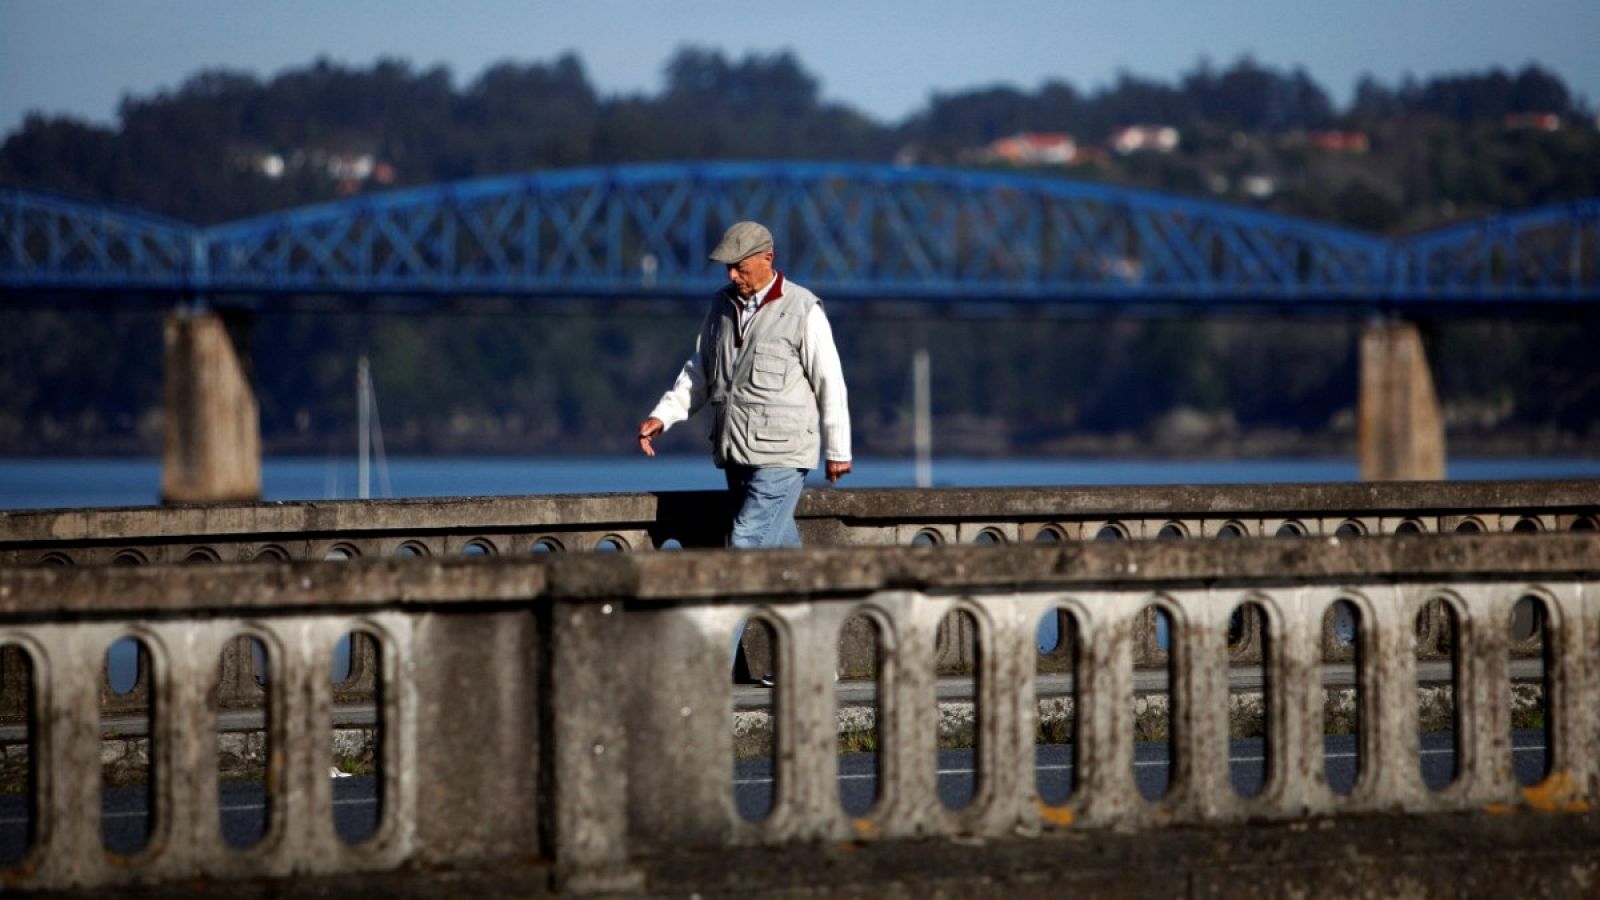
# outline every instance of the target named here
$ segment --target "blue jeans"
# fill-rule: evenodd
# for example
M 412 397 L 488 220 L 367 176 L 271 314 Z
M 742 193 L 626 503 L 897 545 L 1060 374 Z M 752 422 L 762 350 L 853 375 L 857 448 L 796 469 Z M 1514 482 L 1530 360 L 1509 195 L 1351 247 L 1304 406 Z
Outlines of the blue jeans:
M 740 549 L 801 546 L 801 539 L 793 517 L 807 470 L 794 468 L 756 468 L 730 464 L 725 469 L 726 482 L 738 505 L 729 538 L 730 546 Z M 733 635 L 731 658 L 735 669 L 746 622 L 741 620 Z
M 725 469 L 727 484 L 736 501 L 737 507 L 729 539 L 730 546 L 740 549 L 801 546 L 801 539 L 794 520 L 794 513 L 807 470 L 794 468 L 755 468 L 730 464 Z

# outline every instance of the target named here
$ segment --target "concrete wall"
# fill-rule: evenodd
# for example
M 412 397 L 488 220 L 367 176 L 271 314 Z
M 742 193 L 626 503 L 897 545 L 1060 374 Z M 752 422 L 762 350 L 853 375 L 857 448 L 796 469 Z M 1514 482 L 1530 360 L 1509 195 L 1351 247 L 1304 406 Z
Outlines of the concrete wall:
M 1213 831 L 1402 811 L 1412 815 L 1564 815 L 1600 800 L 1600 688 L 1591 650 L 1600 617 L 1593 568 L 1600 536 L 1578 534 L 1372 537 L 1366 540 L 1086 542 L 1034 547 L 835 548 L 763 553 L 569 554 L 546 559 L 396 559 L 251 565 L 0 569 L 0 643 L 23 648 L 34 663 L 40 838 L 21 866 L 5 873 L 18 888 L 86 886 L 427 869 L 471 870 L 537 854 L 562 888 L 644 888 L 648 872 L 699 853 L 757 848 L 791 862 L 819 843 L 940 847 L 1032 837 L 1046 853 L 1052 835 L 1138 832 L 1163 842 L 1192 827 Z M 133 633 L 149 644 L 157 828 L 147 852 L 113 861 L 100 849 L 94 815 L 101 782 L 100 661 L 82 650 Z M 223 649 L 243 633 L 258 637 L 275 663 L 269 691 L 274 752 L 266 782 L 275 823 L 255 851 L 230 851 L 216 837 L 217 715 L 208 696 Z M 336 708 L 326 649 L 351 630 L 372 634 L 377 642 L 384 815 L 372 840 L 352 846 L 331 834 L 328 768 Z M 724 654 L 734 624 L 754 614 L 773 624 L 780 663 L 778 686 L 768 693 L 779 767 L 776 809 L 764 822 L 744 822 L 731 806 L 734 700 Z M 842 623 L 864 610 L 878 617 L 885 645 L 877 675 L 881 802 L 864 816 L 846 816 L 837 804 L 835 648 Z M 1041 805 L 1030 781 L 1041 679 L 1033 663 L 1034 622 L 1055 606 L 1071 612 L 1083 648 L 1072 695 L 1081 779 L 1065 805 Z M 1246 597 L 1265 609 L 1271 647 L 1265 659 L 1273 776 L 1260 795 L 1234 793 L 1219 751 L 1234 719 L 1226 647 L 1230 615 Z M 973 691 L 981 787 L 969 806 L 949 811 L 936 800 L 932 750 L 941 740 L 935 641 L 939 621 L 957 609 L 977 622 Z M 1442 599 L 1459 614 L 1460 777 L 1442 792 L 1423 786 L 1414 763 L 1419 730 L 1417 614 Z M 1529 594 L 1546 603 L 1551 776 L 1527 789 L 1510 778 L 1512 608 Z M 1323 625 L 1335 601 L 1356 605 L 1363 772 L 1349 795 L 1334 795 L 1321 776 Z M 1160 712 L 1134 664 L 1136 622 L 1154 602 L 1176 622 L 1166 701 L 1175 755 L 1171 790 L 1146 801 L 1129 781 L 1139 710 Z M 945 712 L 963 721 L 959 698 Z

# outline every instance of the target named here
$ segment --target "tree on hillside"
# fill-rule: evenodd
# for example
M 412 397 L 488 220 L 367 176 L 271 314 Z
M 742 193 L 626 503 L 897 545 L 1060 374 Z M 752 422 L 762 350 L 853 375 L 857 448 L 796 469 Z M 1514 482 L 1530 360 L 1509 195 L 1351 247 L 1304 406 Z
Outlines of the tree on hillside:
M 465 90 L 456 119 L 462 131 L 472 136 L 473 168 L 478 173 L 518 171 L 544 166 L 571 166 L 589 163 L 594 156 L 593 138 L 602 105 L 577 56 L 568 53 L 549 65 L 502 62 L 487 69 Z

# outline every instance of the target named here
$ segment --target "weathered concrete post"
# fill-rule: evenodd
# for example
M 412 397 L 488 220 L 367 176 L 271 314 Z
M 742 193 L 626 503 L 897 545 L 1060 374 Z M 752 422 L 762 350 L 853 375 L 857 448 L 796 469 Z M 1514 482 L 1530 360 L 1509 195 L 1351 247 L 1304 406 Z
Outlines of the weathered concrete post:
M 547 642 L 547 680 L 539 686 L 545 716 L 541 726 L 541 764 L 548 803 L 544 828 L 547 855 L 555 861 L 556 888 L 577 893 L 622 893 L 640 890 L 643 875 L 629 863 L 629 752 L 632 709 L 618 697 L 616 648 L 629 646 L 620 590 L 616 599 L 611 602 L 558 602 L 548 606 L 543 624 Z M 581 560 L 550 570 L 551 586 L 558 591 L 577 586 L 583 594 L 586 580 L 601 585 L 596 594 L 612 593 L 604 574 L 605 561 Z
M 165 323 L 164 452 L 161 495 L 164 503 L 258 500 L 261 494 L 259 422 L 258 405 L 251 386 L 248 346 L 248 319 L 241 314 L 180 311 L 169 315 Z
M 1358 435 L 1361 479 L 1368 481 L 1395 480 L 1436 480 L 1445 478 L 1444 432 L 1438 402 L 1416 324 L 1392 321 L 1379 321 L 1366 324 L 1361 335 L 1361 362 Z

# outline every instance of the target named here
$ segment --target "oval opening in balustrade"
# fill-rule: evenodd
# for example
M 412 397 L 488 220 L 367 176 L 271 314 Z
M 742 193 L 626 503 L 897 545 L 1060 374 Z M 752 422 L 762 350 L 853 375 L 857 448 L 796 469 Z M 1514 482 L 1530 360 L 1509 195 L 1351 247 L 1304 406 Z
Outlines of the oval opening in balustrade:
M 218 660 L 218 677 L 209 699 L 214 718 L 220 828 L 225 843 L 240 850 L 256 845 L 266 835 L 272 813 L 267 786 L 276 782 L 280 775 L 269 770 L 272 761 L 270 684 L 273 659 L 262 639 L 252 635 L 243 635 L 226 642 Z
M 346 561 L 358 558 L 360 554 L 358 549 L 352 545 L 346 544 L 337 544 L 328 548 L 322 557 L 326 561 Z
M 1573 519 L 1569 527 L 1571 531 L 1596 531 L 1597 527 L 1596 518 L 1587 516 L 1580 516 Z
M 1247 619 L 1245 610 L 1242 606 L 1236 608 L 1231 612 L 1227 623 L 1226 636 L 1226 645 L 1230 660 L 1252 646 L 1252 636 L 1250 632 L 1250 623 Z
M 1542 782 L 1549 775 L 1552 750 L 1551 694 L 1552 640 L 1549 611 L 1545 600 L 1530 593 L 1521 597 L 1513 606 L 1509 624 L 1511 737 L 1513 772 L 1518 784 L 1529 786 Z
M 664 540 L 658 545 L 657 549 L 663 551 L 673 551 L 683 549 L 683 545 L 677 538 L 669 537 Z
M 1006 538 L 997 528 L 983 528 L 974 538 L 973 543 L 976 545 L 997 545 L 1006 543 Z
M 781 721 L 777 685 L 780 672 L 780 645 L 776 627 L 762 616 L 752 616 L 739 623 L 732 637 L 734 679 L 737 683 L 734 702 L 732 779 L 734 804 L 740 818 L 752 822 L 764 821 L 772 813 L 777 793 L 777 763 Z
M 51 551 L 44 554 L 39 560 L 38 565 L 43 566 L 53 566 L 64 567 L 71 566 L 75 564 L 71 557 L 64 553 L 57 551 Z
M 1420 523 L 1413 519 L 1406 519 L 1397 524 L 1394 530 L 1394 534 L 1417 534 L 1424 533 L 1424 529 Z
M 1036 630 L 1035 691 L 1036 724 L 1035 733 L 1035 789 L 1040 801 L 1049 806 L 1061 806 L 1071 798 L 1075 787 L 1076 750 L 1080 728 L 1078 685 L 1081 671 L 1079 633 L 1076 618 L 1066 608 L 1054 607 L 1043 613 Z
M 252 561 L 256 561 L 269 563 L 287 561 L 290 556 L 285 549 L 276 545 L 267 545 L 257 549 L 251 558 Z
M 331 651 L 332 691 L 333 695 L 329 776 L 332 780 L 333 807 L 330 811 L 336 833 L 346 843 L 357 843 L 370 839 L 380 828 L 385 800 L 383 775 L 385 734 L 383 662 L 385 649 L 377 635 L 359 628 L 339 637 Z
M 911 540 L 911 545 L 916 546 L 920 546 L 937 545 L 943 543 L 943 539 L 939 532 L 933 529 L 924 528 L 918 531 Z
M 353 658 L 352 648 L 353 642 L 352 636 L 348 633 L 339 638 L 336 642 L 332 653 L 331 674 L 331 680 L 336 685 L 346 685 L 354 680 L 353 667 L 358 664 Z
M 1307 530 L 1303 523 L 1296 521 L 1286 521 L 1279 526 L 1275 533 L 1274 537 L 1303 537 L 1307 535 Z
M 945 614 L 937 627 L 944 640 L 936 640 L 936 668 L 939 675 L 936 738 L 937 791 L 941 804 L 948 810 L 961 810 L 970 805 L 980 789 L 982 774 L 980 765 L 983 721 L 981 636 L 977 617 L 969 610 L 956 608 Z
M 140 641 L 132 638 L 121 638 L 109 644 L 106 657 L 106 683 L 114 695 L 122 696 L 131 693 L 139 683 L 140 679 L 148 674 L 148 658 Z
M 426 545 L 418 541 L 406 541 L 398 546 L 393 553 L 396 558 L 423 558 L 428 557 L 430 553 Z
M 851 817 L 866 816 L 881 799 L 879 773 L 881 769 L 883 734 L 884 661 L 886 657 L 882 630 L 876 615 L 857 613 L 846 620 L 839 633 L 838 648 L 839 671 L 835 690 L 838 727 L 837 768 L 838 790 L 841 807 Z
M 1135 628 L 1135 653 L 1133 729 L 1133 774 L 1139 792 L 1146 800 L 1154 801 L 1166 796 L 1171 786 L 1171 776 L 1177 745 L 1174 725 L 1178 721 L 1174 710 L 1176 695 L 1173 689 L 1177 682 L 1180 650 L 1172 613 L 1161 603 L 1150 603 L 1140 612 Z
M 115 640 L 107 649 L 105 661 L 109 694 L 102 697 L 100 721 L 101 749 L 101 832 L 103 848 L 119 856 L 133 856 L 148 846 L 156 826 L 155 754 L 161 751 L 154 738 L 155 709 L 159 698 L 153 688 L 152 657 L 144 638 L 128 637 Z
M 1187 538 L 1187 532 L 1181 524 L 1176 522 L 1168 522 L 1158 531 L 1157 540 L 1172 540 Z
M 10 867 L 23 861 L 36 840 L 38 817 L 37 771 L 38 766 L 37 719 L 32 657 L 23 647 L 13 644 L 0 645 L 0 720 L 19 725 L 22 730 L 20 740 L 0 755 L 0 824 L 0 867 Z
M 1459 774 L 1461 743 L 1458 699 L 1461 687 L 1459 653 L 1459 619 L 1455 605 L 1444 597 L 1435 597 L 1419 610 L 1415 625 L 1418 643 L 1417 664 L 1417 683 L 1419 736 L 1419 763 L 1422 779 L 1429 790 L 1442 790 L 1455 782 Z
M 111 564 L 115 566 L 142 566 L 148 564 L 148 559 L 142 551 L 131 549 L 125 549 L 117 553 L 113 558 Z
M 1127 539 L 1128 535 L 1125 527 L 1118 523 L 1113 522 L 1103 525 L 1096 533 L 1094 539 L 1098 541 L 1114 541 Z
M 595 550 L 599 552 L 626 552 L 630 549 L 628 544 L 622 537 L 615 535 L 608 535 L 596 543 Z
M 1247 536 L 1248 532 L 1244 525 L 1240 523 L 1230 521 L 1223 524 L 1216 533 L 1216 537 L 1224 539 L 1233 539 Z
M 209 547 L 196 547 L 188 551 L 184 557 L 184 562 L 195 563 L 214 563 L 220 561 L 220 557 L 216 550 Z
M 1234 609 L 1229 618 L 1225 656 L 1230 682 L 1228 720 L 1230 724 L 1228 764 L 1232 786 L 1239 795 L 1249 797 L 1258 795 L 1272 779 L 1273 737 L 1275 729 L 1272 714 L 1275 685 L 1272 677 L 1274 646 L 1270 619 L 1263 604 L 1248 600 Z
M 1366 533 L 1366 528 L 1362 523 L 1356 520 L 1351 519 L 1341 522 L 1334 532 L 1335 536 L 1344 537 L 1351 537 L 1364 536 Z
M 1065 541 L 1065 533 L 1061 527 L 1053 524 L 1042 527 L 1035 535 L 1034 538 L 1034 543 L 1045 544 L 1060 543 Z
M 1467 518 L 1460 521 L 1456 526 L 1454 531 L 1460 533 L 1480 533 L 1485 530 L 1481 522 L 1472 518 Z
M 460 554 L 466 556 L 490 556 L 495 554 L 495 548 L 492 542 L 485 538 L 476 538 L 467 542 L 460 550 Z
M 1543 530 L 1538 519 L 1530 517 L 1520 517 L 1513 526 L 1511 530 L 1516 533 L 1535 533 Z
M 1352 791 L 1363 770 L 1362 745 L 1364 676 L 1362 671 L 1363 637 L 1361 610 L 1349 599 L 1340 599 L 1329 606 L 1323 617 L 1322 639 L 1323 659 L 1322 681 L 1324 772 L 1325 779 L 1333 793 L 1344 795 Z
M 535 553 L 554 553 L 563 552 L 565 548 L 558 539 L 551 537 L 542 537 L 535 541 L 530 548 L 530 552 Z

